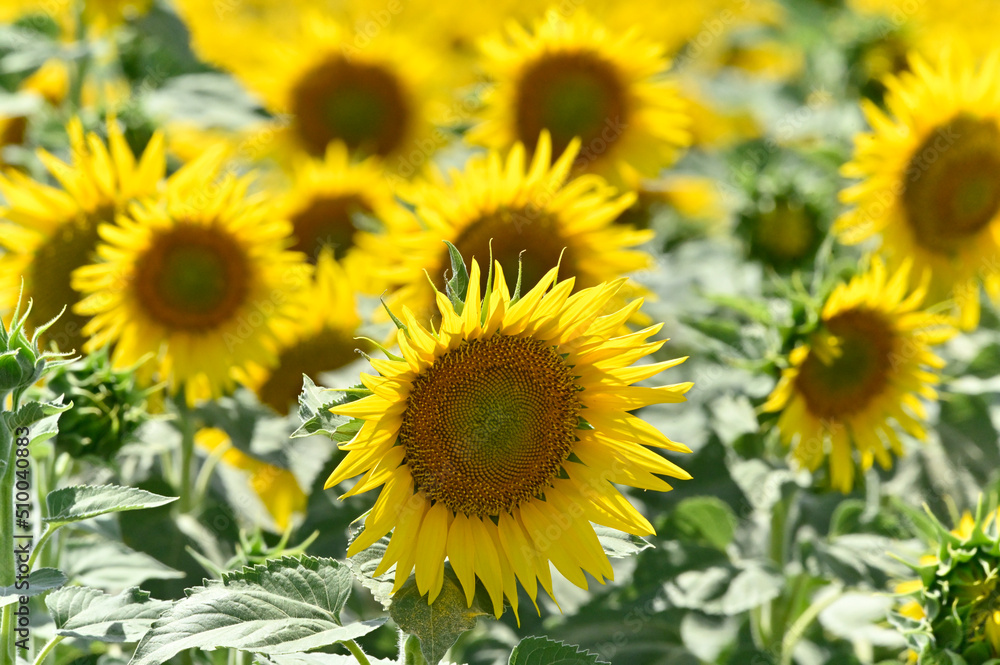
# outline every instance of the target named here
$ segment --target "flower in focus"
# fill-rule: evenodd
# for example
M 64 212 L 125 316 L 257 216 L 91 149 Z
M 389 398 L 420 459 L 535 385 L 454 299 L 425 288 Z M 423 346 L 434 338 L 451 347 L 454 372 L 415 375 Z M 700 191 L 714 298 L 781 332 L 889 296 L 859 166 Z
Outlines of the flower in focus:
M 633 367 L 632 363 L 657 351 L 664 343 L 646 341 L 660 329 L 659 324 L 626 336 L 612 337 L 640 302 L 603 316 L 602 312 L 625 282 L 621 279 L 573 293 L 574 279 L 556 282 L 556 269 L 548 271 L 526 295 L 512 298 L 500 263 L 481 301 L 479 264 L 474 260 L 463 305 L 457 308 L 441 293 L 435 294 L 442 325 L 429 331 L 404 306 L 399 347 L 403 358 L 371 361 L 378 375 L 360 375 L 372 395 L 330 410 L 365 421 L 361 429 L 343 448 L 348 453 L 326 482 L 327 489 L 363 473 L 345 497 L 383 487 L 361 533 L 348 549 L 348 557 L 370 546 L 392 529 L 393 534 L 375 575 L 395 566 L 395 594 L 415 568 L 417 589 L 432 603 L 442 588 L 445 557 L 449 560 L 471 604 L 478 576 L 489 593 L 497 618 L 502 614 L 504 595 L 517 613 L 517 580 L 535 602 L 539 583 L 552 596 L 550 561 L 569 581 L 587 589 L 585 571 L 601 582 L 614 574 L 590 522 L 638 535 L 653 534 L 653 527 L 610 482 L 663 492 L 672 488 L 655 474 L 687 479 L 688 473 L 648 447 L 684 452 L 690 451 L 629 412 L 650 404 L 683 402 L 690 382 L 653 388 L 632 386 L 684 361 L 679 359 Z
M 307 504 L 307 498 L 291 471 L 274 466 L 258 459 L 236 448 L 223 430 L 216 428 L 204 428 L 195 433 L 195 445 L 210 454 L 219 456 L 223 464 L 237 470 L 247 472 L 249 485 L 273 519 L 278 530 L 284 532 L 291 523 L 295 514 L 304 512 Z
M 806 343 L 794 349 L 778 383 L 763 407 L 764 412 L 781 412 L 777 425 L 782 442 L 793 447 L 792 455 L 804 467 L 815 471 L 828 456 L 830 485 L 846 494 L 854 487 L 855 465 L 851 447 L 858 450 L 861 468 L 867 470 L 875 460 L 886 470 L 892 466 L 892 455 L 904 454 L 896 424 L 916 439 L 925 439 L 926 410 L 919 398 L 936 400 L 935 384 L 943 361 L 930 350 L 930 346 L 942 343 L 955 334 L 951 319 L 920 310 L 927 289 L 908 290 L 909 266 L 904 266 L 890 275 L 877 257 L 868 272 L 836 287 L 823 306 L 819 328 Z
M 295 404 L 302 389 L 304 374 L 317 382 L 320 374 L 341 368 L 358 358 L 358 350 L 370 350 L 370 345 L 363 340 L 354 339 L 360 322 L 350 281 L 344 269 L 334 260 L 332 251 L 328 249 L 320 254 L 313 283 L 296 296 L 299 318 L 278 321 L 275 331 L 278 341 L 278 360 L 273 368 L 254 366 L 248 370 L 247 384 L 257 393 L 260 401 L 283 415 Z
M 73 275 L 73 286 L 86 295 L 74 311 L 92 317 L 83 332 L 91 337 L 85 349 L 92 350 L 114 343 L 113 360 L 117 367 L 133 364 L 149 352 L 157 358 L 159 375 L 175 393 L 183 386 L 189 404 L 202 397 L 217 396 L 234 385 L 233 371 L 250 362 L 267 365 L 275 360 L 271 347 L 275 323 L 294 293 L 306 284 L 310 270 L 300 253 L 285 251 L 291 225 L 273 216 L 273 208 L 263 194 L 247 195 L 253 177 L 218 176 L 219 160 L 216 152 L 189 164 L 169 178 L 164 204 L 135 204 L 115 223 L 100 226 L 102 244 L 96 249 L 100 262 L 77 269 Z
M 1000 168 L 1000 51 L 978 63 L 966 52 L 958 50 L 945 55 L 933 66 L 920 56 L 911 57 L 912 72 L 887 79 L 886 114 L 869 102 L 863 108 L 874 131 L 857 137 L 854 159 L 843 168 L 843 175 L 862 180 L 842 193 L 841 199 L 854 207 L 839 218 L 834 228 L 841 241 L 852 245 L 880 233 L 883 252 L 892 267 L 911 259 L 918 275 L 925 268 L 931 269 L 930 303 L 952 298 L 960 311 L 960 326 L 969 331 L 977 326 L 980 315 L 980 283 L 994 299 L 1000 299 L 1000 268 L 994 259 L 1000 249 L 1000 181 L 994 175 Z
M 491 257 L 502 265 L 507 275 L 518 275 L 519 260 L 523 287 L 531 288 L 557 264 L 565 275 L 574 277 L 577 288 L 588 288 L 649 266 L 649 256 L 632 248 L 652 238 L 653 233 L 614 223 L 615 219 L 636 200 L 634 194 L 619 195 L 617 190 L 591 175 L 566 182 L 580 142 L 574 140 L 552 165 L 550 137 L 543 131 L 530 164 L 526 163 L 526 151 L 520 142 L 513 147 L 504 163 L 497 152 L 469 159 L 462 171 L 452 170 L 448 181 L 437 172 L 431 181 L 417 182 L 405 196 L 413 205 L 424 228 L 410 233 L 397 233 L 386 238 L 387 268 L 380 270 L 386 281 L 399 286 L 389 299 L 390 305 L 405 303 L 422 318 L 432 312 L 436 289 L 443 290 L 451 259 L 442 239 L 453 243 L 462 255 L 488 263 Z M 514 289 L 514 282 L 507 283 L 509 291 Z
M 949 532 L 932 514 L 920 516 L 937 535 L 936 542 L 929 543 L 938 550 L 923 557 L 915 568 L 920 577 L 897 585 L 895 592 L 910 598 L 889 618 L 906 637 L 911 650 L 911 662 L 955 662 L 951 656 L 961 656 L 968 665 L 982 665 L 1000 657 L 1000 534 L 998 530 L 999 511 L 984 511 L 981 505 L 975 518 L 969 511 L 964 513 L 957 528 Z
M 115 122 L 109 120 L 107 145 L 95 133 L 85 135 L 81 122 L 74 120 L 68 124 L 72 162 L 67 164 L 43 150 L 38 155 L 52 176 L 62 185 L 61 189 L 38 182 L 19 172 L 11 171 L 0 177 L 0 191 L 6 199 L 6 207 L 0 210 L 0 246 L 6 251 L 0 258 L 0 312 L 9 313 L 16 303 L 23 278 L 25 295 L 34 301 L 29 325 L 37 326 L 55 317 L 66 306 L 67 311 L 46 334 L 46 342 L 54 342 L 62 349 L 80 349 L 85 341 L 83 329 L 88 320 L 86 316 L 69 310 L 80 300 L 80 291 L 71 284 L 71 272 L 91 262 L 99 240 L 98 226 L 113 221 L 129 202 L 155 195 L 164 174 L 165 160 L 162 136 L 156 132 L 137 162 Z
M 639 176 L 653 176 L 676 159 L 679 151 L 690 142 L 683 103 L 673 83 L 662 77 L 670 65 L 659 45 L 641 38 L 634 30 L 623 33 L 611 32 L 580 10 L 567 20 L 554 11 L 536 23 L 531 32 L 516 24 L 510 24 L 506 34 L 484 41 L 485 67 L 498 84 L 486 98 L 483 122 L 469 131 L 469 141 L 504 149 L 518 142 L 532 147 L 544 129 L 550 133 L 554 153 L 564 153 L 576 137 L 583 145 L 574 165 L 576 169 L 598 173 L 617 183 L 635 184 Z

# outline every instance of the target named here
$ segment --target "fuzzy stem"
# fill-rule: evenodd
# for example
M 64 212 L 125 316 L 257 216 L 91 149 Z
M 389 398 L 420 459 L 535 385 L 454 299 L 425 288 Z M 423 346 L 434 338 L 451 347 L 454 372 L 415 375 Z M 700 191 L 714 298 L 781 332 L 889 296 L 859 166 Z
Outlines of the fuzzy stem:
M 39 652 L 34 660 L 33 665 L 41 665 L 49 654 L 65 637 L 63 636 L 57 635 L 50 640 Z
M 349 650 L 358 662 L 361 665 L 370 665 L 370 662 L 366 655 L 356 641 L 352 640 L 345 640 L 337 642 Z

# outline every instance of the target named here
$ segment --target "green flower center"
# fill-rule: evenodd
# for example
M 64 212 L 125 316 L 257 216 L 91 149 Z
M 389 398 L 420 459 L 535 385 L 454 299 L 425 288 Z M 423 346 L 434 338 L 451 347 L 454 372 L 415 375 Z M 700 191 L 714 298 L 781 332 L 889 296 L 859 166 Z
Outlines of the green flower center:
M 35 251 L 26 285 L 33 302 L 28 324 L 30 329 L 37 327 L 56 317 L 65 306 L 66 310 L 59 319 L 44 335 L 44 343 L 54 342 L 61 349 L 79 351 L 86 339 L 81 331 L 89 319 L 72 312 L 72 307 L 80 300 L 80 294 L 71 287 L 71 274 L 76 268 L 94 263 L 94 253 L 99 242 L 98 228 L 100 224 L 114 221 L 114 208 L 106 205 L 92 213 L 63 223 Z
M 903 208 L 917 243 L 926 250 L 937 253 L 950 254 L 970 241 L 994 220 L 1000 212 L 1000 183 L 995 176 L 1000 170 L 1000 128 L 993 122 L 962 115 L 932 133 L 916 151 L 907 168 L 905 188 L 902 196 Z
M 372 209 L 356 195 L 335 196 L 317 197 L 291 216 L 290 220 L 293 225 L 296 242 L 291 249 L 305 253 L 311 262 L 315 263 L 323 249 L 328 248 L 333 249 L 335 259 L 341 260 L 354 245 L 354 237 L 358 230 L 354 223 L 354 217 L 359 214 L 372 214 Z
M 352 150 L 366 151 L 385 156 L 397 149 L 403 141 L 412 113 L 396 75 L 381 66 L 351 62 L 338 57 L 320 64 L 305 74 L 294 88 L 292 94 L 292 111 L 296 119 L 299 138 L 304 147 L 314 156 L 322 156 L 330 142 L 341 140 Z
M 840 313 L 826 322 L 826 330 L 835 342 L 825 353 L 818 352 L 816 345 L 828 343 L 819 338 L 803 363 L 796 379 L 797 390 L 802 394 L 811 413 L 821 418 L 841 419 L 864 409 L 887 388 L 892 370 L 897 336 L 881 316 L 871 311 L 855 309 Z
M 525 145 L 534 146 L 542 129 L 548 129 L 551 134 L 554 152 L 560 155 L 575 137 L 580 137 L 585 147 L 599 140 L 607 147 L 618 139 L 625 124 L 627 111 L 625 89 L 614 67 L 594 53 L 578 52 L 574 53 L 549 54 L 527 69 L 517 84 L 516 109 L 517 134 Z
M 268 405 L 279 413 L 286 414 L 296 402 L 302 389 L 304 374 L 309 376 L 314 382 L 318 382 L 320 374 L 338 369 L 348 364 L 357 358 L 356 349 L 369 350 L 368 345 L 343 331 L 326 328 L 315 335 L 301 340 L 280 352 L 277 366 L 257 391 L 261 402 Z
M 465 228 L 453 243 L 466 260 L 476 259 L 482 267 L 481 292 L 485 292 L 492 246 L 492 259 L 501 263 L 509 289 L 513 292 L 517 280 L 519 260 L 521 261 L 522 293 L 533 287 L 547 272 L 558 265 L 562 265 L 561 276 L 577 276 L 577 289 L 592 285 L 580 282 L 575 254 L 561 234 L 556 220 L 547 212 L 529 206 L 521 209 L 500 209 L 477 220 Z M 434 280 L 439 289 L 444 290 L 444 275 L 450 266 L 448 253 L 443 251 L 439 268 Z
M 572 450 L 581 404 L 570 368 L 553 348 L 540 340 L 499 335 L 470 341 L 438 358 L 433 365 L 414 380 L 398 434 L 417 489 L 455 511 L 480 516 L 509 512 L 523 501 L 541 493 L 558 472 Z
M 137 262 L 134 283 L 138 303 L 153 320 L 168 328 L 195 331 L 213 329 L 231 320 L 245 302 L 249 291 L 250 277 L 248 259 L 243 249 L 234 238 L 219 228 L 182 224 L 153 238 L 151 245 Z

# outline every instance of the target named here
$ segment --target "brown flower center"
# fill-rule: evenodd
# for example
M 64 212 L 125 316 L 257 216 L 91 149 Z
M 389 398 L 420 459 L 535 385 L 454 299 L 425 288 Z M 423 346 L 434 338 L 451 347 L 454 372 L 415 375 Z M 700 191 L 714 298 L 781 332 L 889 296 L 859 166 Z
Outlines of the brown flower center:
M 296 119 L 298 136 L 303 146 L 314 156 L 323 156 L 329 143 L 340 139 L 351 149 L 369 152 L 385 156 L 400 147 L 412 116 L 412 112 L 396 75 L 382 66 L 351 62 L 339 57 L 335 57 L 320 64 L 305 74 L 292 91 L 292 111 Z
M 354 245 L 354 237 L 358 230 L 353 220 L 356 214 L 371 214 L 372 210 L 365 201 L 354 195 L 316 197 L 308 204 L 291 215 L 290 220 L 293 225 L 296 242 L 291 249 L 305 253 L 311 262 L 315 263 L 323 249 L 328 248 L 332 249 L 337 260 L 343 259 L 346 254 Z
M 489 338 L 470 341 L 440 357 L 413 382 L 399 434 L 416 487 L 434 501 L 440 501 L 453 510 L 479 516 L 494 515 L 510 511 L 526 499 L 539 495 L 556 475 L 572 450 L 581 404 L 571 370 L 554 348 L 541 341 L 497 334 Z
M 839 419 L 863 410 L 888 387 L 892 372 L 896 346 L 896 334 L 881 316 L 873 311 L 854 309 L 836 315 L 826 322 L 826 330 L 837 342 L 829 358 L 824 359 L 816 350 L 811 350 L 801 367 L 796 380 L 796 388 L 803 396 L 811 413 L 821 418 Z
M 906 217 L 918 244 L 927 251 L 949 254 L 969 242 L 995 219 L 1000 209 L 1000 183 L 995 175 L 1000 171 L 1000 129 L 995 122 L 961 115 L 931 134 L 917 150 L 908 165 L 902 201 Z
M 542 129 L 548 129 L 551 134 L 554 154 L 561 154 L 574 137 L 580 137 L 585 147 L 598 138 L 609 145 L 618 139 L 626 122 L 628 113 L 625 89 L 614 67 L 596 54 L 585 52 L 549 54 L 527 69 L 517 84 L 516 105 L 517 136 L 525 145 L 534 146 Z
M 485 291 L 488 276 L 492 242 L 492 256 L 503 268 L 509 289 L 513 292 L 517 279 L 520 258 L 522 270 L 522 293 L 533 287 L 547 272 L 558 265 L 561 253 L 563 257 L 560 273 L 569 276 L 576 275 L 576 256 L 562 236 L 556 220 L 547 213 L 531 206 L 519 209 L 502 208 L 477 220 L 465 228 L 453 243 L 467 262 L 475 258 L 482 268 L 481 289 Z M 450 267 L 449 253 L 445 249 L 442 253 L 441 265 L 434 279 L 439 289 L 444 290 L 444 274 Z M 576 283 L 578 289 L 591 284 Z
M 168 328 L 192 331 L 210 330 L 230 321 L 245 303 L 250 290 L 250 266 L 245 251 L 229 233 L 218 228 L 181 224 L 154 237 L 150 247 L 137 261 L 134 282 L 138 302 L 153 320 Z

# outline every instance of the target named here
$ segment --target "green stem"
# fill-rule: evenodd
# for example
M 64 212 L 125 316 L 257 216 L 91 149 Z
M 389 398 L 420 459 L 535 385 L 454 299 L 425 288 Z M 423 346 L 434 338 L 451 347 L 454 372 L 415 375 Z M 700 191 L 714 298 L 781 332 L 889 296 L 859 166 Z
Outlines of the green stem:
M 14 513 L 15 447 L 12 432 L 4 425 L 0 425 L 0 451 L 8 451 L 5 468 L 0 484 L 0 551 L 0 586 L 9 587 L 15 585 L 16 565 L 14 550 Z M 0 616 L 0 665 L 16 665 L 15 634 L 15 609 L 19 603 L 13 603 L 4 607 Z M 7 396 L 2 396 L 0 400 L 0 417 L 2 417 Z
M 29 570 L 34 570 L 34 565 L 38 557 L 44 546 L 59 527 L 51 527 L 51 525 L 46 525 L 45 529 L 37 542 L 32 549 L 32 550 L 28 563 Z
M 181 456 L 179 509 L 180 513 L 187 513 L 193 506 L 192 468 L 194 447 L 194 437 L 195 433 L 190 414 L 185 407 L 181 407 L 180 417 L 181 435 Z
M 842 596 L 843 590 L 838 584 L 836 589 L 827 596 L 809 606 L 790 627 L 782 640 L 780 665 L 791 665 L 792 661 L 794 648 L 809 627 L 821 612 Z
M 360 665 L 370 665 L 370 662 L 366 655 L 356 641 L 352 640 L 345 640 L 337 642 L 350 651 Z
M 39 652 L 33 662 L 33 665 L 41 665 L 49 654 L 65 637 L 57 635 L 50 640 Z

